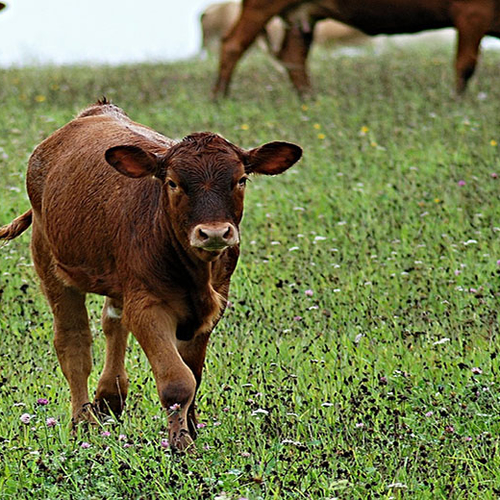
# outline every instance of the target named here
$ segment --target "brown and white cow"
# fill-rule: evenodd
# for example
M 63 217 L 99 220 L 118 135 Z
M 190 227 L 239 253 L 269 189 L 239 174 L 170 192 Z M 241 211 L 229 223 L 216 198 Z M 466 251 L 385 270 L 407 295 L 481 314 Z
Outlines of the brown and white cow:
M 213 133 L 194 133 L 177 142 L 130 120 L 122 110 L 104 100 L 87 109 L 40 144 L 30 157 L 27 178 L 27 188 L 32 208 L 0 230 L 0 239 L 14 239 L 33 223 L 31 247 L 35 267 L 54 315 L 55 347 L 62 370 L 70 386 L 73 423 L 93 419 L 96 413 L 121 413 L 127 396 L 128 380 L 124 365 L 128 333 L 132 332 L 145 352 L 151 364 L 162 406 L 169 412 L 169 436 L 171 444 L 181 450 L 191 445 L 195 430 L 194 398 L 201 379 L 208 338 L 226 307 L 230 279 L 238 259 L 245 182 L 250 174 L 277 175 L 291 167 L 301 156 L 301 147 L 287 142 L 271 142 L 254 149 L 244 150 Z M 85 303 L 85 293 L 95 293 L 106 296 L 101 322 L 106 338 L 106 359 L 93 404 L 89 403 L 87 382 L 91 369 L 91 336 Z
M 202 49 L 207 50 L 214 48 L 218 48 L 221 40 L 229 31 L 239 16 L 241 11 L 241 7 L 240 2 L 230 1 L 218 2 L 207 6 L 200 16 L 200 21 L 202 32 Z
M 223 41 L 220 58 L 218 79 L 214 88 L 214 97 L 227 95 L 232 74 L 238 61 L 270 18 L 279 14 L 289 25 L 280 51 L 279 57 L 286 68 L 293 84 L 300 94 L 307 92 L 311 88 L 306 69 L 306 61 L 312 41 L 312 36 L 315 23 L 321 19 L 332 18 L 352 26 L 369 35 L 413 33 L 425 30 L 449 27 L 455 27 L 458 34 L 456 62 L 456 87 L 458 94 L 463 92 L 476 67 L 481 39 L 486 35 L 500 37 L 500 0 L 302 0 L 243 0 L 242 12 L 238 21 Z M 304 14 L 307 14 L 307 23 L 304 22 Z

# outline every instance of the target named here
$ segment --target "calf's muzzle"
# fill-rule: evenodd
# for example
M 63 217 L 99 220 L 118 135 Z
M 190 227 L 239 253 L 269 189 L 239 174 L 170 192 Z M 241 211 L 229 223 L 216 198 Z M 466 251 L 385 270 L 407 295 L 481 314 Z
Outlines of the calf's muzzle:
M 239 243 L 238 229 L 231 223 L 225 222 L 221 223 L 213 223 L 199 224 L 192 229 L 190 237 L 190 242 L 191 246 L 208 251 L 220 251 L 228 247 L 234 246 Z

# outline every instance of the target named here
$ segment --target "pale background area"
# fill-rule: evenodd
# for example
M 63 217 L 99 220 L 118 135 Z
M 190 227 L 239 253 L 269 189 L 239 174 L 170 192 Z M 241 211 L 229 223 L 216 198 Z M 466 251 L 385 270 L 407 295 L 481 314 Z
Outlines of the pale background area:
M 200 14 L 213 0 L 3 0 L 8 6 L 0 15 L 0 67 L 36 64 L 106 63 L 111 64 L 147 61 L 169 61 L 193 57 L 198 54 L 201 42 Z M 376 37 L 377 48 L 385 48 L 387 44 L 412 43 L 430 38 L 431 42 L 454 43 L 454 30 L 443 30 L 437 35 L 394 37 Z M 482 44 L 487 47 L 500 47 L 500 41 L 488 37 Z
M 0 14 L 0 66 L 40 63 L 53 63 L 58 64 L 91 62 L 96 63 L 113 63 L 172 60 L 194 56 L 199 50 L 201 42 L 201 31 L 199 25 L 199 14 L 214 0 L 1 0 L 8 5 Z

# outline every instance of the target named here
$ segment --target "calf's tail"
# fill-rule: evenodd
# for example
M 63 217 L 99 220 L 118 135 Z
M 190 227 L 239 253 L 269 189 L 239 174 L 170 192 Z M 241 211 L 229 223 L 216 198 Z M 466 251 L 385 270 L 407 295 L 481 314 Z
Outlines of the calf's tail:
M 12 221 L 11 223 L 4 226 L 0 228 L 0 239 L 11 240 L 17 237 L 21 234 L 31 225 L 32 221 L 32 211 L 31 209 L 26 212 Z

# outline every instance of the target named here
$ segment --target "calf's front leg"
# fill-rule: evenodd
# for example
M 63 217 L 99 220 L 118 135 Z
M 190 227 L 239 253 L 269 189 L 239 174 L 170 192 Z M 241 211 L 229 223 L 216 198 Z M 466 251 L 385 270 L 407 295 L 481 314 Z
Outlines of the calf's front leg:
M 95 398 L 95 406 L 100 414 L 108 414 L 111 412 L 117 416 L 120 416 L 123 410 L 128 391 L 129 381 L 124 365 L 128 334 L 128 330 L 122 323 L 122 303 L 114 299 L 106 298 L 101 321 L 106 340 L 106 354 L 105 365 L 101 376 L 98 385 Z
M 171 446 L 179 450 L 185 450 L 191 446 L 193 442 L 188 426 L 188 411 L 194 399 L 196 388 L 196 380 L 192 371 L 183 360 L 176 346 L 176 330 L 177 322 L 174 316 L 166 308 L 159 305 L 149 306 L 137 311 L 137 301 L 129 306 L 125 303 L 124 318 L 127 325 L 133 333 L 147 356 L 153 371 L 161 403 L 168 415 L 168 423 L 169 439 Z
M 191 370 L 193 372 L 196 382 L 196 390 L 198 389 L 201 382 L 203 368 L 205 359 L 206 351 L 210 333 L 205 333 L 198 335 L 189 341 L 177 341 L 178 350 L 182 358 Z M 196 437 L 197 427 L 196 409 L 195 402 L 195 396 L 188 410 L 188 428 L 192 437 Z

